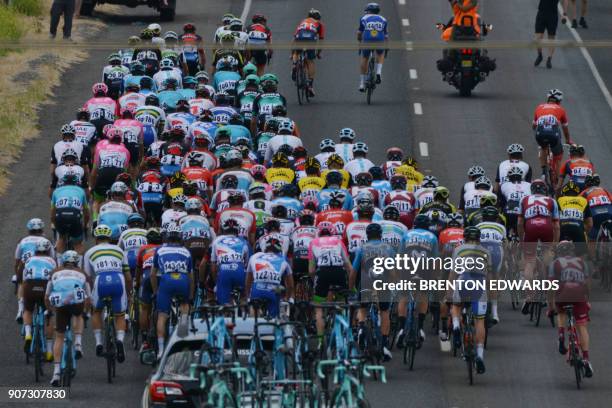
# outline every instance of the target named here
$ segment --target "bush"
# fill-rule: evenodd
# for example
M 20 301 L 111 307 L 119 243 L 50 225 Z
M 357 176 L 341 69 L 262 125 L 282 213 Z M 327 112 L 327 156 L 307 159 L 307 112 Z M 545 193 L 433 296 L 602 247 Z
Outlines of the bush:
M 42 15 L 43 11 L 43 7 L 42 0 L 12 0 L 10 3 L 12 8 L 18 12 L 25 15 L 30 16 L 38 16 Z
M 0 6 L 0 40 L 17 40 L 23 35 L 25 31 L 23 27 L 18 18 L 17 13 L 13 10 L 4 6 Z

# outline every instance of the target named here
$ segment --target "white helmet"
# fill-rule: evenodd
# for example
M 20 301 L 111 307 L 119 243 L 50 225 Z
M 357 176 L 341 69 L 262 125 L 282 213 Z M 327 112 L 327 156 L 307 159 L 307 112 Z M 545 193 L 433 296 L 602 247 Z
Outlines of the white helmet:
M 470 177 L 484 176 L 485 174 L 485 170 L 481 167 L 482 166 L 476 165 L 469 168 L 467 174 Z
M 335 144 L 333 140 L 329 139 L 323 139 L 320 143 L 319 148 L 320 146 L 320 150 L 323 150 L 327 148 L 335 148 Z
M 189 198 L 186 203 L 185 205 L 185 209 L 186 211 L 195 210 L 201 211 L 202 207 L 202 202 L 197 198 Z
M 563 93 L 560 89 L 554 88 L 556 89 L 552 89 L 547 92 L 547 99 L 553 99 L 560 103 L 563 99 Z
M 522 153 L 524 152 L 524 148 L 523 145 L 516 143 L 512 143 L 514 144 L 509 145 L 507 149 L 507 153 L 511 155 L 514 154 Z
M 289 135 L 293 133 L 295 128 L 294 123 L 292 120 L 288 119 L 284 119 L 279 122 L 277 131 L 280 135 L 281 131 L 281 130 L 285 130 L 289 132 Z

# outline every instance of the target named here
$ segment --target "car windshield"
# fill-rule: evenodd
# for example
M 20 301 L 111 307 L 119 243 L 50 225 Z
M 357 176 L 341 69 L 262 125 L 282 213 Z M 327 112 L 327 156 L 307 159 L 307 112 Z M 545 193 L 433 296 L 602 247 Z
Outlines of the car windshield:
M 186 379 L 190 377 L 189 370 L 191 364 L 199 362 L 200 350 L 202 343 L 201 341 L 190 341 L 186 342 L 180 342 L 173 345 L 165 362 L 162 372 L 165 379 Z

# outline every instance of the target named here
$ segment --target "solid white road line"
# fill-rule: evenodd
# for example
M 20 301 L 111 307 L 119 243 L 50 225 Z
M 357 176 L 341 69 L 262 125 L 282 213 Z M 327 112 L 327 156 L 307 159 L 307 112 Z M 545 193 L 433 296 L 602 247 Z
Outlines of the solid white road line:
M 414 80 L 418 78 L 417 74 L 417 70 L 415 69 L 410 69 L 409 71 L 410 79 L 412 79 Z
M 422 115 L 423 113 L 423 111 L 421 103 L 417 103 L 419 102 L 415 103 L 414 104 L 414 113 L 417 115 Z
M 428 143 L 424 142 L 420 142 L 419 145 L 420 155 L 423 157 L 428 157 L 429 155 L 428 147 Z
M 409 26 L 410 24 L 410 22 L 408 18 L 403 18 L 402 21 L 402 25 L 405 26 Z
M 252 0 L 245 0 L 245 4 L 244 4 L 242 12 L 240 18 L 243 22 L 246 21 L 246 17 L 248 16 L 252 4 Z
M 603 95 L 610 109 L 612 110 L 612 96 L 601 76 L 588 50 L 584 47 L 579 47 L 580 50 L 591 71 L 593 76 Z M 568 24 L 568 28 L 574 39 L 580 44 L 584 43 L 579 33 Z M 559 13 L 562 15 L 563 11 L 560 3 L 558 6 Z

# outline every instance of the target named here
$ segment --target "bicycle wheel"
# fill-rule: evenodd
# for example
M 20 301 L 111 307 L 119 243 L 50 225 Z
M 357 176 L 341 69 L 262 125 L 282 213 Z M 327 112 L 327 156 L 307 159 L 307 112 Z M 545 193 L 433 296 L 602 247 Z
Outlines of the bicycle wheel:
M 113 326 L 108 316 L 105 322 L 105 348 L 105 356 L 107 368 L 107 382 L 110 384 L 114 375 L 114 364 L 113 364 L 115 356 L 114 333 Z
M 366 94 L 367 104 L 370 105 L 371 103 L 371 98 L 374 90 L 375 84 L 375 77 L 374 68 L 375 70 L 374 58 L 371 56 L 368 63 L 368 68 L 366 90 Z
M 404 347 L 404 352 L 403 356 L 404 360 L 404 364 L 408 364 L 409 366 L 409 370 L 412 371 L 413 369 L 416 352 L 416 345 L 414 342 L 410 342 L 413 344 L 409 344 Z
M 138 350 L 139 346 L 140 335 L 139 318 L 139 306 L 137 298 L 132 303 L 132 307 L 133 309 L 130 318 L 131 330 L 130 330 L 132 337 L 132 345 L 134 350 Z
M 61 376 L 60 380 L 62 387 L 70 387 L 71 383 L 73 367 L 72 354 L 72 350 L 71 352 L 72 346 L 70 341 L 68 344 L 64 346 L 65 360 L 65 367 L 61 372 Z
M 33 359 L 34 357 L 35 380 L 38 383 L 42 374 L 43 374 L 42 369 L 42 360 L 43 356 L 42 353 L 41 340 L 40 333 L 38 333 L 38 326 L 36 326 L 35 332 L 33 338 L 34 346 Z
M 368 400 L 364 398 L 363 399 L 359 399 L 357 400 L 357 404 L 358 408 L 370 408 L 370 404 Z
M 473 375 L 474 363 L 473 358 L 472 356 L 468 356 L 467 358 L 466 356 L 466 361 L 467 365 L 469 382 L 470 385 L 473 385 Z
M 303 104 L 302 96 L 303 88 L 302 80 L 303 70 L 303 66 L 301 60 L 296 66 L 296 79 L 295 81 L 297 93 L 298 104 L 301 105 Z

